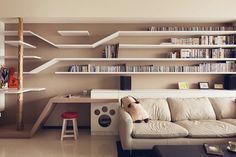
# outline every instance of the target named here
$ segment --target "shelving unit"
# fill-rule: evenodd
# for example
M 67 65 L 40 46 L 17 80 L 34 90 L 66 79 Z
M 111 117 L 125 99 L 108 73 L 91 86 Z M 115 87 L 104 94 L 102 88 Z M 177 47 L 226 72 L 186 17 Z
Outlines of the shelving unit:
M 120 62 L 127 61 L 131 62 L 140 61 L 144 62 L 147 61 L 182 61 L 186 62 L 197 61 L 204 61 L 208 62 L 215 61 L 236 61 L 236 58 L 55 58 L 51 60 L 34 69 L 28 72 L 24 72 L 24 74 L 35 74 L 39 73 L 44 70 L 54 65 L 59 62 L 72 61 L 80 61 L 97 62 Z
M 66 49 L 67 48 L 75 48 L 73 49 L 80 48 L 95 48 L 104 44 L 118 37 L 129 37 L 142 36 L 146 37 L 155 36 L 189 36 L 210 35 L 231 35 L 236 34 L 236 31 L 118 31 L 92 44 L 56 44 L 37 34 L 31 31 L 27 30 L 28 31 L 24 31 L 24 35 L 27 36 L 33 36 L 37 37 L 42 40 L 55 47 L 60 48 Z M 120 44 L 120 48 L 235 48 L 236 46 L 234 45 L 158 45 L 138 44 Z M 79 36 L 84 35 L 88 36 L 90 32 L 86 31 L 78 31 L 80 30 L 66 31 L 68 30 L 61 31 L 60 30 L 57 32 L 63 36 Z M 14 31 L 5 31 L 5 35 L 8 36 L 16 36 L 18 32 Z
M 23 31 L 23 20 L 22 18 L 18 18 L 18 31 L 4 31 L 4 22 L 2 25 L 0 31 L 1 36 L 0 45 L 0 50 L 4 50 L 0 54 L 1 64 L 4 64 L 5 60 L 8 59 L 17 59 L 18 63 L 18 70 L 17 74 L 18 84 L 17 88 L 0 89 L 1 103 L 1 107 L 0 111 L 2 111 L 2 108 L 5 108 L 5 94 L 16 94 L 17 96 L 17 101 L 16 99 L 17 107 L 17 123 L 16 121 L 17 126 L 15 130 L 14 131 L 10 130 L 7 131 L 9 132 L 14 132 L 14 135 L 11 136 L 13 136 L 17 135 L 17 137 L 22 135 L 23 134 L 25 134 L 25 131 L 23 131 L 24 127 L 23 118 L 23 107 L 24 103 L 23 94 L 29 92 L 38 92 L 43 91 L 46 89 L 44 88 L 23 88 L 23 59 L 41 59 L 41 57 L 37 56 L 24 56 L 24 48 L 35 48 L 37 47 L 28 43 L 24 42 L 24 36 L 32 36 L 33 34 L 29 31 Z M 4 49 L 4 44 L 10 45 L 18 48 L 18 53 L 14 56 L 7 56 Z M 14 36 L 18 37 L 18 40 L 9 40 L 5 41 L 5 39 L 4 35 L 7 36 Z M 1 132 L 0 138 L 1 137 L 11 137 Z M 3 48 L 1 47 L 3 44 Z M 20 132 L 16 131 L 21 131 L 21 133 Z

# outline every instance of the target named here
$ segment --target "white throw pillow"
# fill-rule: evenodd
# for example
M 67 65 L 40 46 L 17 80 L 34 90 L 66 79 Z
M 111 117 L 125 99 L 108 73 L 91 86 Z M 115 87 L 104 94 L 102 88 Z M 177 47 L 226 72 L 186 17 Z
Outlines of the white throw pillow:
M 215 97 L 217 98 L 209 98 L 210 102 L 211 102 L 216 114 L 217 119 L 226 119 L 230 118 L 235 119 L 236 117 L 236 107 L 235 98 L 231 97 L 226 98 L 224 97 L 225 98 L 219 97 Z
M 203 98 L 168 98 L 168 101 L 171 113 L 172 119 L 172 121 L 191 120 L 215 120 L 216 118 L 216 116 L 212 106 L 208 98 L 201 97 Z

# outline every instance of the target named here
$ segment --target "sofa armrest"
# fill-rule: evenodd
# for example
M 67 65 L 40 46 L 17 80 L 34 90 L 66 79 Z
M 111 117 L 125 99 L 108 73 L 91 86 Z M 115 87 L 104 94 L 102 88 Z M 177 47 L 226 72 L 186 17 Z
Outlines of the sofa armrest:
M 121 107 L 119 109 L 119 117 L 118 115 L 119 122 L 118 120 L 119 124 L 118 123 L 119 130 L 119 134 L 122 146 L 124 150 L 129 150 L 127 149 L 131 150 L 132 149 L 131 145 L 132 147 L 132 136 L 131 136 L 133 128 L 133 121 L 130 115 Z

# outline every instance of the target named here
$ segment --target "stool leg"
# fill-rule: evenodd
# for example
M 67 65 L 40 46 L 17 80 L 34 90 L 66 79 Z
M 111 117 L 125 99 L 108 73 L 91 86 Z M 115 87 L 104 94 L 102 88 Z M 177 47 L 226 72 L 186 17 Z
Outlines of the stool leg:
M 77 124 L 76 119 L 73 119 L 72 122 L 73 122 L 73 126 L 74 136 L 74 140 L 77 140 Z
M 76 127 L 76 133 L 78 139 L 78 126 L 77 119 L 75 119 L 75 127 L 76 125 L 75 129 Z
M 63 119 L 63 122 L 61 136 L 61 140 L 62 142 L 65 134 L 66 129 L 67 121 L 66 119 Z

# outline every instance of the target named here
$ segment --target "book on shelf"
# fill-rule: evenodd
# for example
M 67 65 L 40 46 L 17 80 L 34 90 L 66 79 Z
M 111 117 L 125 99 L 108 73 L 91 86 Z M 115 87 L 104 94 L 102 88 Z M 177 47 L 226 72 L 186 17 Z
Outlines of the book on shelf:
M 183 45 L 232 45 L 236 43 L 235 35 L 228 35 L 226 36 L 203 36 L 197 37 L 181 38 L 174 38 L 174 37 L 170 39 L 170 43 L 174 44 Z
M 118 44 L 114 44 L 106 45 L 104 51 L 103 49 L 102 58 L 118 58 L 119 44 L 118 42 Z
M 68 72 L 90 72 L 90 64 L 86 64 L 88 65 L 74 65 L 70 66 L 69 65 Z
M 227 49 L 220 48 L 216 49 L 180 49 L 179 51 L 169 52 L 167 56 L 170 58 L 202 58 L 235 58 L 235 49 Z
M 151 26 L 146 30 L 151 31 L 229 31 L 236 30 L 236 27 L 234 26 Z

